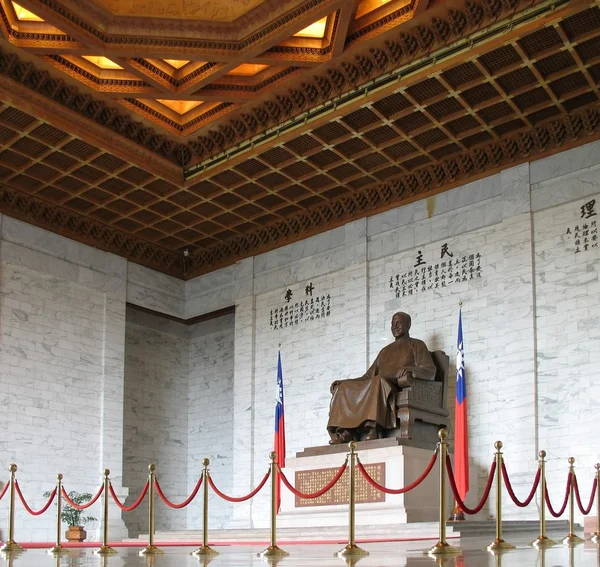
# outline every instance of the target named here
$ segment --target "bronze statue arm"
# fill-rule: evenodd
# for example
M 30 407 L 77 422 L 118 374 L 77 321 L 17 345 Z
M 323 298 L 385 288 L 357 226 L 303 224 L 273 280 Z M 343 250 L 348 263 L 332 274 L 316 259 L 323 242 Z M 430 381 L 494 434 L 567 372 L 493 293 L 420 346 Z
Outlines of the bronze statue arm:
M 341 382 L 348 380 L 353 380 L 351 381 L 360 380 L 362 381 L 371 379 L 377 372 L 379 355 L 374 362 L 367 371 L 364 375 L 359 377 L 341 380 L 337 380 L 333 381 L 330 387 L 330 392 L 332 395 Z

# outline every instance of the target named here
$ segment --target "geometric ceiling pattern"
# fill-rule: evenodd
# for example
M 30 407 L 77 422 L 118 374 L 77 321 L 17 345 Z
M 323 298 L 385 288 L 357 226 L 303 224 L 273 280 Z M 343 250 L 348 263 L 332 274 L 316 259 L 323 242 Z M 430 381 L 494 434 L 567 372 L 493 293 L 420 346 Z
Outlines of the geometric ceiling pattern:
M 116 253 L 153 268 L 186 279 L 352 220 L 443 190 L 506 167 L 595 139 L 600 133 L 600 7 L 594 2 L 545 2 L 506 0 L 451 2 L 395 1 L 313 2 L 221 2 L 223 10 L 209 11 L 213 3 L 197 3 L 198 10 L 182 13 L 194 3 L 172 2 L 168 13 L 152 14 L 156 2 L 95 0 L 87 16 L 77 1 L 23 0 L 17 3 L 0 0 L 5 39 L 0 45 L 0 210 L 48 229 Z M 189 32 L 202 19 L 209 39 L 192 38 Z M 140 8 L 147 9 L 147 20 L 135 19 L 135 30 L 125 26 Z M 105 22 L 100 33 L 90 21 Z M 152 36 L 160 24 L 167 31 Z
M 398 24 L 414 14 L 419 2 L 404 0 L 314 0 L 307 2 L 296 0 L 227 0 L 211 2 L 205 0 L 158 2 L 154 0 L 113 0 L 63 1 L 23 0 L 19 3 L 3 0 L 0 4 L 0 23 L 9 42 L 36 55 L 47 65 L 96 92 L 100 93 L 178 137 L 186 137 L 274 87 L 338 55 L 357 37 L 383 27 L 372 25 L 381 20 Z

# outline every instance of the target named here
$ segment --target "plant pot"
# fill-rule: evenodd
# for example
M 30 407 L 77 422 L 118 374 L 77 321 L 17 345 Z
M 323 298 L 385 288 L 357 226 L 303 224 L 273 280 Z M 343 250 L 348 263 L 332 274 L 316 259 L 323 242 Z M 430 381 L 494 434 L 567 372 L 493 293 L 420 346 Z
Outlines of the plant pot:
M 75 541 L 80 542 L 84 541 L 87 536 L 87 533 L 83 527 L 84 526 L 69 526 L 68 530 L 65 532 L 65 536 L 68 541 Z

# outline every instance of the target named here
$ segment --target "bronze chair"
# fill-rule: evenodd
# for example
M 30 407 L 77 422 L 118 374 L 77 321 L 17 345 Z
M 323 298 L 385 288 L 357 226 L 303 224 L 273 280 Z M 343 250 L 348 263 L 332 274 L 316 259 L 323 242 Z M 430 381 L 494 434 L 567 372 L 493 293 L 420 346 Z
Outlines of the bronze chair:
M 442 427 L 448 428 L 448 413 L 446 400 L 449 370 L 449 358 L 444 351 L 433 351 L 431 354 L 437 370 L 434 380 L 413 379 L 410 386 L 402 388 L 396 395 L 397 427 L 382 432 L 384 437 L 395 437 L 409 445 L 425 448 L 433 448 L 438 441 L 437 432 Z

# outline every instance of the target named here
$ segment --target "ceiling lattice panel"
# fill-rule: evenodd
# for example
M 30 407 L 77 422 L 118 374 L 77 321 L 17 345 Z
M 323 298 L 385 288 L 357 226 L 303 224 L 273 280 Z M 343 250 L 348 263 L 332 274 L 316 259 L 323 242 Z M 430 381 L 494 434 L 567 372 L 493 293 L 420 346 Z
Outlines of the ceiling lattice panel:
M 515 29 L 510 36 L 498 27 L 498 36 L 468 52 L 440 62 L 424 62 L 427 73 L 415 73 L 277 137 L 223 160 L 209 152 L 197 172 L 186 179 L 142 163 L 86 137 L 85 132 L 54 124 L 48 114 L 39 116 L 14 97 L 0 105 L 0 210 L 176 276 L 189 277 L 423 195 L 441 190 L 516 163 L 596 138 L 600 118 L 600 7 L 581 2 L 545 15 L 542 26 L 531 20 L 521 33 Z M 124 108 L 136 107 L 138 113 L 169 115 L 173 128 L 201 123 L 205 112 L 224 117 L 223 102 L 205 97 L 201 99 L 141 98 L 120 99 Z M 0 74 L 29 88 L 34 67 L 5 50 L 0 53 Z M 250 83 L 270 68 L 263 62 L 239 63 L 231 76 Z M 143 135 L 146 130 L 114 114 L 113 120 L 130 138 Z M 95 101 L 78 93 L 72 99 L 89 115 Z M 148 144 L 178 150 L 168 139 L 146 134 Z M 178 59 L 163 63 L 172 67 L 174 75 L 187 68 L 191 61 Z M 96 112 L 107 112 L 101 104 Z

